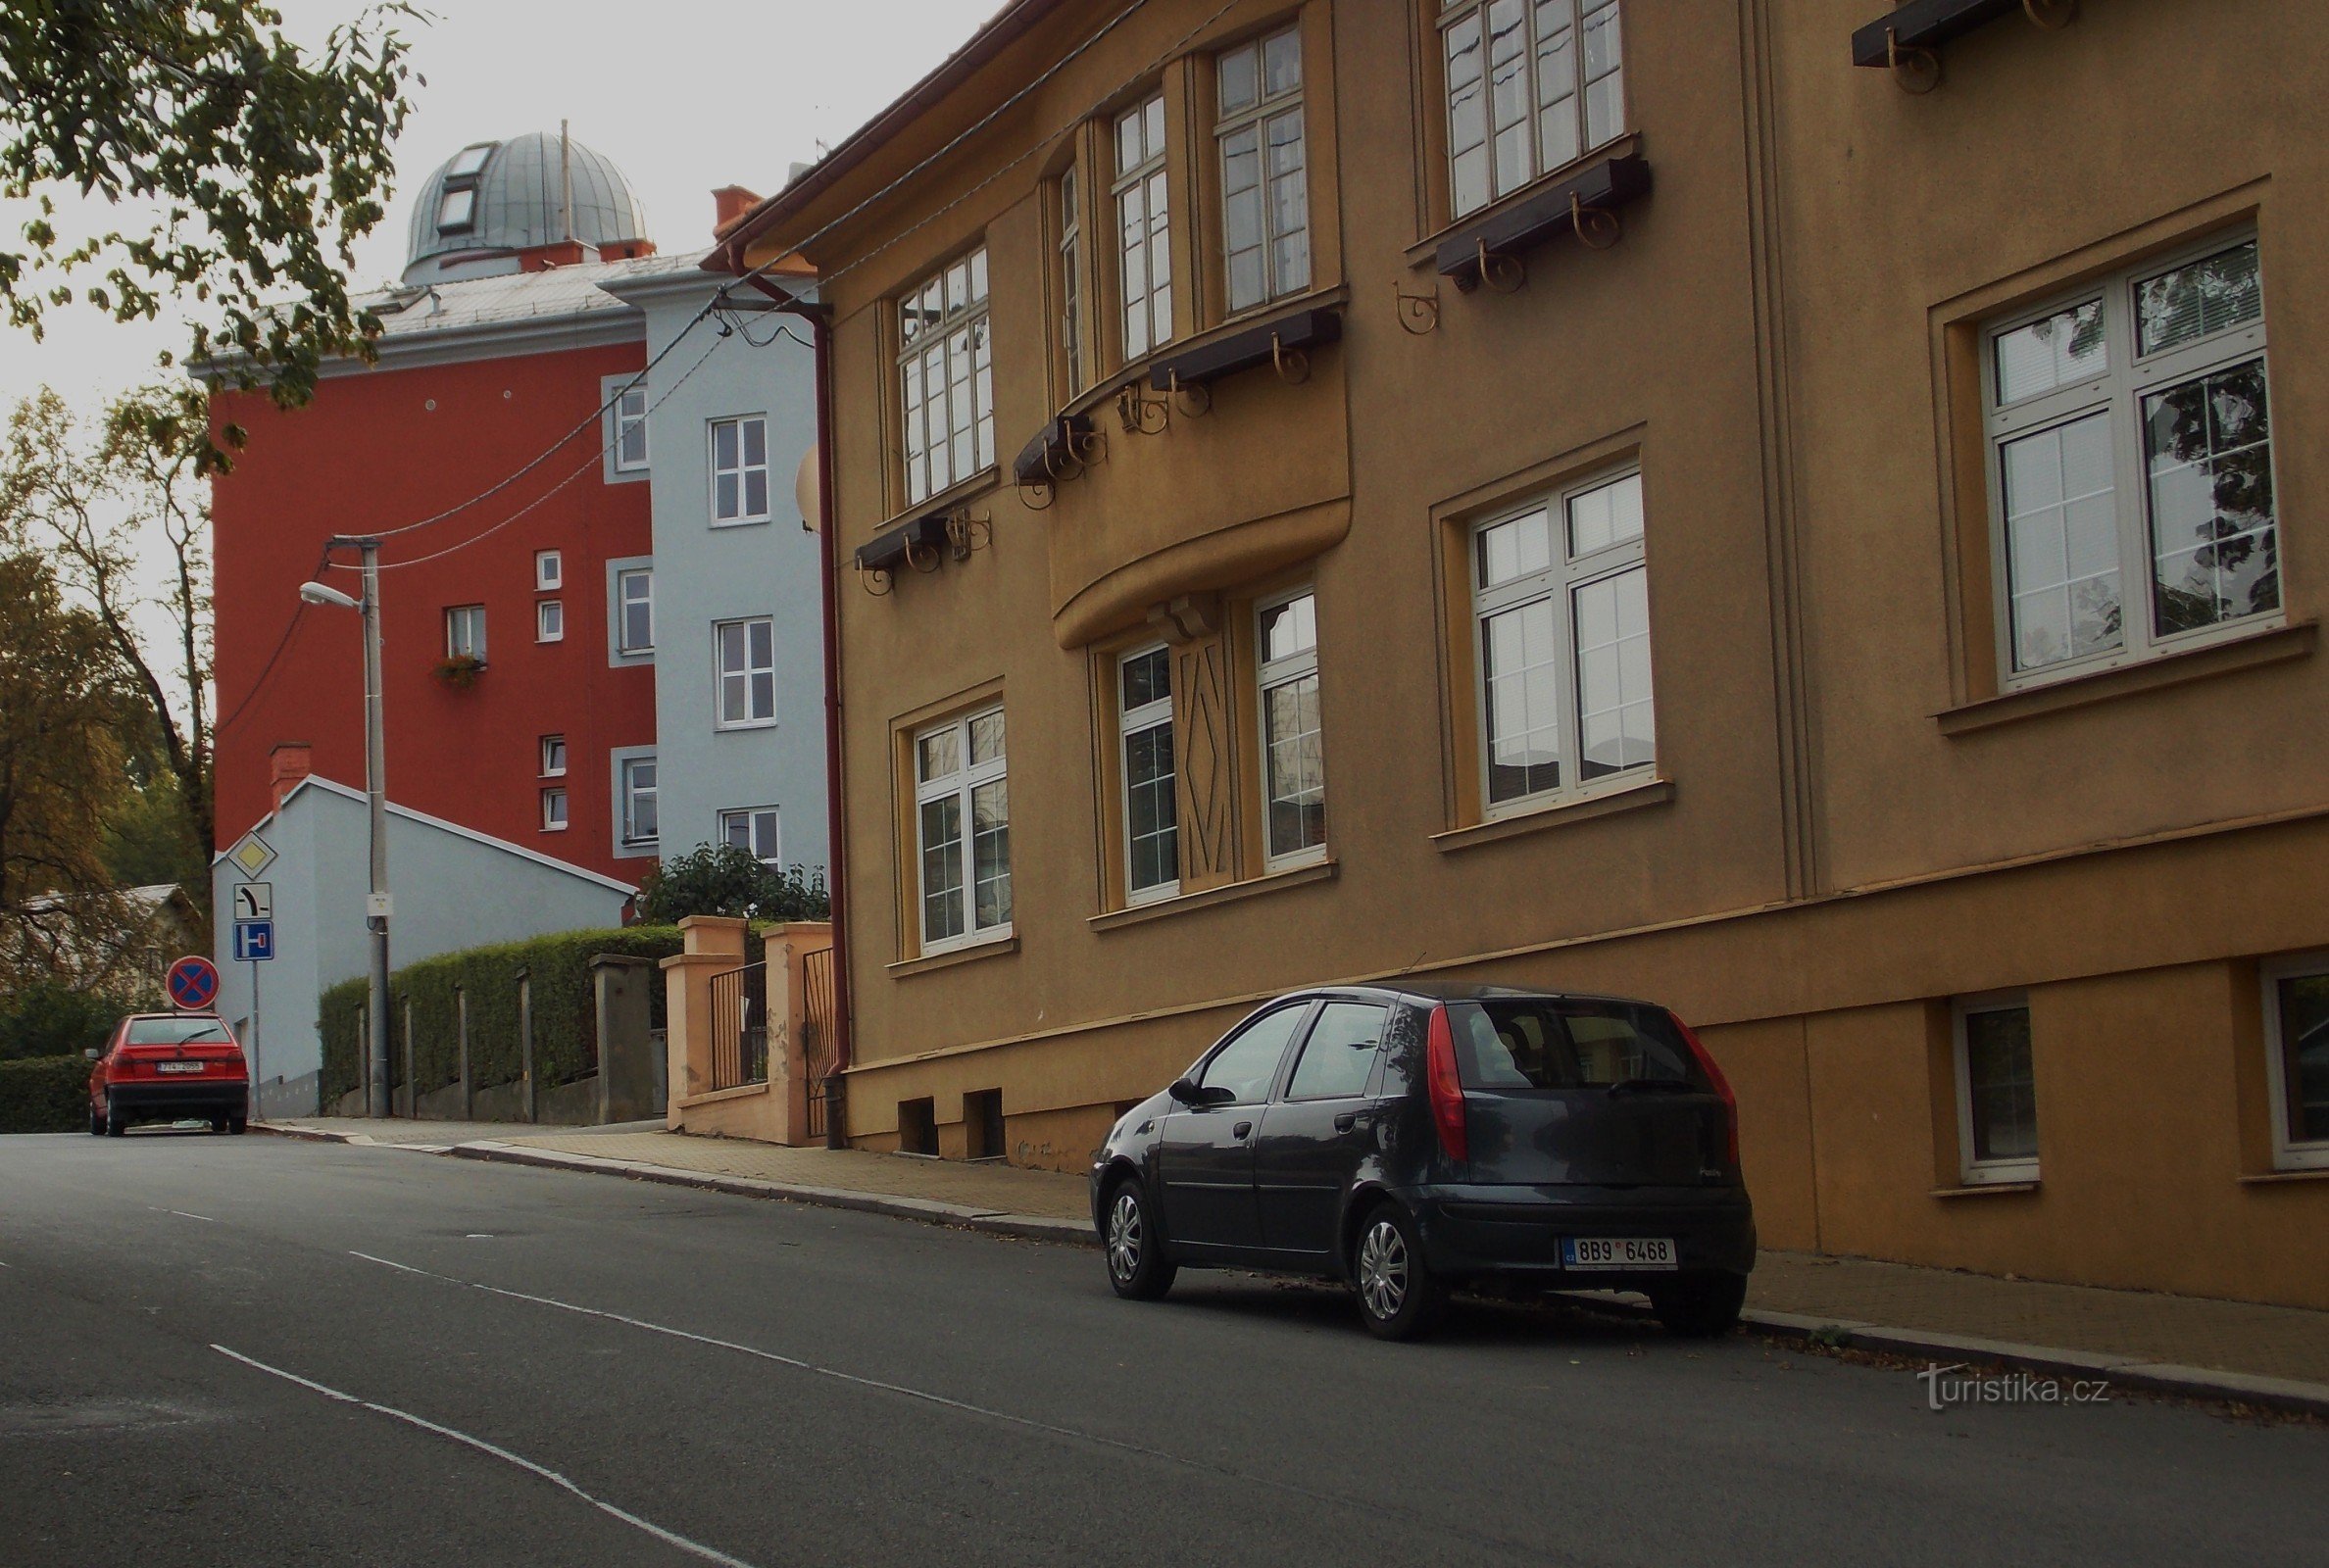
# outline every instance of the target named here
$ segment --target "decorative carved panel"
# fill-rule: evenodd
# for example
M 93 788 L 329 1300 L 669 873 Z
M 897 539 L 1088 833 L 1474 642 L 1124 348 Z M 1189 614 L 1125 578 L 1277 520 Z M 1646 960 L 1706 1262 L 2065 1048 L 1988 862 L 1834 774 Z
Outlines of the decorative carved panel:
M 1234 710 L 1229 684 L 1229 657 L 1225 637 L 1216 630 L 1213 635 L 1174 646 L 1175 738 L 1180 784 L 1181 891 L 1194 892 L 1235 880 L 1240 861 L 1236 837 Z

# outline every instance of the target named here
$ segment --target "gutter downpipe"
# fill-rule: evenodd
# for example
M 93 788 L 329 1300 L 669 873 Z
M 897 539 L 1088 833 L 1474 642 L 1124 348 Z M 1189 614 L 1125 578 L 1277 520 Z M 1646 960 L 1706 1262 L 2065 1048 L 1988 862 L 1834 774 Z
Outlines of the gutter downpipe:
M 720 252 L 730 271 L 742 274 L 756 290 L 771 298 L 778 313 L 795 316 L 810 324 L 814 354 L 817 417 L 820 599 L 824 662 L 824 714 L 828 808 L 828 898 L 834 949 L 835 1053 L 825 1080 L 825 1146 L 830 1149 L 848 1148 L 842 1073 L 854 1062 L 854 1037 L 846 894 L 846 835 L 837 587 L 839 563 L 834 491 L 834 415 L 829 306 L 824 303 L 807 304 L 757 274 L 744 274 L 740 246 L 733 239 Z

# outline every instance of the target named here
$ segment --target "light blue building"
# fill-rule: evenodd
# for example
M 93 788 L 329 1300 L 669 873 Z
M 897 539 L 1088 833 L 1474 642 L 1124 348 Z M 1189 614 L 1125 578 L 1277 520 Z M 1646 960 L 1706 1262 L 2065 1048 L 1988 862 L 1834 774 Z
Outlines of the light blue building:
M 614 799 L 636 803 L 643 769 L 653 791 L 654 835 L 645 835 L 636 810 L 616 812 L 616 854 L 640 858 L 680 857 L 702 843 L 740 845 L 773 864 L 827 864 L 819 540 L 806 526 L 795 499 L 797 474 L 815 451 L 815 365 L 803 322 L 750 308 L 688 327 L 731 277 L 704 270 L 692 256 L 645 258 L 612 267 L 600 286 L 644 313 L 649 361 L 685 335 L 608 415 L 606 477 L 652 486 L 653 557 L 609 564 L 610 662 L 653 661 L 656 672 L 657 743 L 612 757 Z

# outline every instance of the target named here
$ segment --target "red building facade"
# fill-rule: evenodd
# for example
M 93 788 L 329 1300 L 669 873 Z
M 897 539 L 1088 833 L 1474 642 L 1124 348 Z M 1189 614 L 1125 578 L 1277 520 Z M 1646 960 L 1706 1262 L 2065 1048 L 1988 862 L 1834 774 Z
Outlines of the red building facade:
M 386 322 L 377 365 L 332 367 L 308 407 L 280 412 L 261 392 L 219 392 L 213 423 L 246 432 L 234 468 L 214 484 L 218 830 L 223 850 L 273 807 L 272 753 L 305 744 L 314 772 L 353 786 L 364 783 L 363 667 L 359 616 L 298 598 L 334 536 L 380 535 L 387 791 L 396 804 L 630 883 L 653 859 L 624 852 L 613 759 L 625 748 L 653 751 L 656 726 L 652 653 L 625 651 L 612 624 L 619 562 L 644 568 L 652 549 L 649 488 L 615 461 L 616 418 L 597 413 L 612 389 L 645 366 L 641 314 L 598 288 L 626 268 L 595 257 L 651 254 L 627 196 L 582 214 L 598 231 L 573 239 L 575 214 L 552 215 L 548 239 L 523 210 L 524 189 L 495 175 L 533 140 L 491 145 L 482 161 L 485 184 L 457 208 L 443 185 L 473 148 L 423 186 L 405 286 L 367 302 Z M 360 594 L 354 550 L 333 553 L 321 580 Z M 445 667 L 450 656 L 475 647 L 482 626 L 482 666 L 466 683 Z M 548 461 L 496 490 L 545 451 Z

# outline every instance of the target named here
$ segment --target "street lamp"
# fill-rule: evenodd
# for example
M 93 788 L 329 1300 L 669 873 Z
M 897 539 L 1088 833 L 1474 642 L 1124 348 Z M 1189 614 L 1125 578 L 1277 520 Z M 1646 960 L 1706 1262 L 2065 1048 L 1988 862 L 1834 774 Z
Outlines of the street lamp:
M 371 946 L 367 1075 L 369 1115 L 379 1119 L 392 1113 L 389 1084 L 389 921 L 391 903 L 387 889 L 384 760 L 376 538 L 334 537 L 331 547 L 356 547 L 362 554 L 363 596 L 360 600 L 315 580 L 301 584 L 298 596 L 308 603 L 357 610 L 362 613 L 365 643 L 366 723 L 366 768 L 370 822 L 370 892 L 366 914 Z

